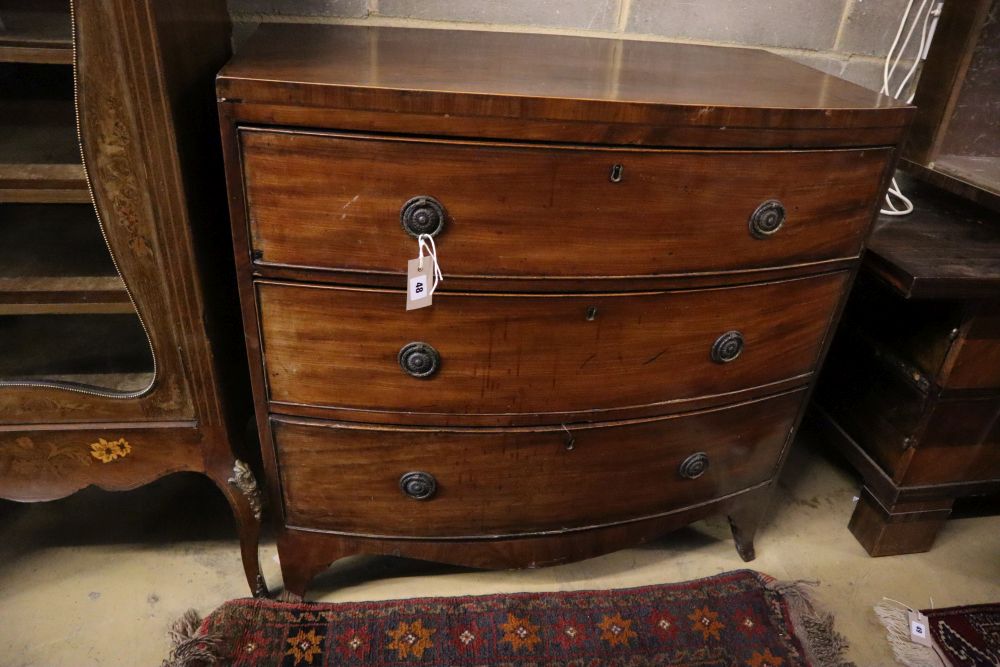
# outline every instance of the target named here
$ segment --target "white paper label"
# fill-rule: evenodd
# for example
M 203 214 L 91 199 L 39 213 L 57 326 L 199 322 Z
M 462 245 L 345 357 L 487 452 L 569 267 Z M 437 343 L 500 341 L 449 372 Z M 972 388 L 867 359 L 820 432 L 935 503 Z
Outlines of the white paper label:
M 933 644 L 929 635 L 926 616 L 918 611 L 911 611 L 907 614 L 910 625 L 910 639 L 914 642 L 929 647 Z
M 422 268 L 418 267 L 420 263 L 419 258 L 410 259 L 408 263 L 406 310 L 414 310 L 432 305 L 431 281 L 433 280 L 433 261 L 428 257 L 424 257 Z
M 428 288 L 427 284 L 427 280 L 425 276 L 417 276 L 410 279 L 410 298 L 412 302 L 426 297 Z

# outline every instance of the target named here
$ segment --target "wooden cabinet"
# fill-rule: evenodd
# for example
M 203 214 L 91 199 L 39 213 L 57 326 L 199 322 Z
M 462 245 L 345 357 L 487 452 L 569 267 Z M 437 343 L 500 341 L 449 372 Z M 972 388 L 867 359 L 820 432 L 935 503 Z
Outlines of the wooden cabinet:
M 1000 1 L 945 2 L 914 98 L 918 110 L 902 153 L 901 166 L 921 182 L 905 180 L 903 192 L 914 200 L 914 212 L 906 218 L 879 220 L 873 234 L 863 273 L 817 394 L 814 422 L 823 436 L 848 458 L 864 479 L 864 486 L 849 528 L 873 557 L 929 550 L 957 498 L 1000 491 L 1000 222 L 1000 113 Z
M 301 596 L 315 572 L 351 552 L 389 553 L 483 567 L 521 567 L 566 562 L 640 542 L 713 513 L 729 515 L 740 556 L 753 558 L 753 533 L 791 441 L 912 109 L 765 52 L 534 35 L 352 27 L 270 25 L 252 36 L 217 79 L 238 274 L 264 460 L 279 527 L 279 551 L 286 588 Z M 405 311 L 406 261 L 417 256 L 419 234 L 433 236 L 444 275 L 429 308 Z
M 864 479 L 864 488 L 849 528 L 873 557 L 930 550 L 957 497 L 1000 492 L 1000 229 L 994 213 L 928 185 L 903 181 L 914 200 L 916 210 L 908 219 L 880 219 L 873 234 L 861 278 L 852 296 L 817 392 L 813 421 L 824 438 L 844 454 Z
M 235 457 L 250 410 L 227 234 L 224 229 L 225 193 L 213 92 L 213 76 L 229 56 L 230 29 L 224 2 L 36 0 L 0 3 L 0 497 L 21 501 L 54 500 L 91 485 L 110 490 L 128 490 L 177 470 L 206 473 L 226 495 L 239 522 L 244 563 L 251 588 L 263 594 L 256 553 L 261 498 L 249 468 Z

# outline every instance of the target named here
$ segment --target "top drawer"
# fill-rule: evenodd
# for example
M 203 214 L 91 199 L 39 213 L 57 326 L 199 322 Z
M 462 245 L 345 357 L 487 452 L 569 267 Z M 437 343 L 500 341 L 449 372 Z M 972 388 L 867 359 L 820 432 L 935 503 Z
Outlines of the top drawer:
M 251 244 L 259 264 L 395 274 L 405 274 L 406 260 L 416 255 L 416 244 L 400 222 L 405 204 L 417 196 L 434 198 L 444 211 L 437 245 L 446 275 L 457 277 L 562 278 L 663 276 L 762 269 L 856 256 L 867 231 L 890 149 L 811 151 L 693 151 L 541 146 L 242 129 L 240 134 Z M 413 229 L 436 227 L 435 210 L 425 204 L 416 209 Z M 781 209 L 786 217 L 779 228 L 772 230 Z

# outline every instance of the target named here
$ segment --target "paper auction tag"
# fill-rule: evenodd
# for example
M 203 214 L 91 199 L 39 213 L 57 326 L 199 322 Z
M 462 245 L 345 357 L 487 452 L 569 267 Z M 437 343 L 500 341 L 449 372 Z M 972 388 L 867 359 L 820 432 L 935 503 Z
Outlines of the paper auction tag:
M 406 310 L 414 310 L 432 305 L 432 291 L 431 286 L 433 279 L 433 261 L 428 257 L 422 257 L 422 267 L 420 257 L 408 260 Z
M 911 641 L 928 647 L 932 647 L 932 642 L 929 632 L 928 620 L 926 616 L 920 612 L 915 610 L 908 610 L 908 617 Z
M 422 234 L 417 237 L 418 245 L 418 256 L 408 261 L 406 307 L 407 311 L 426 307 L 432 305 L 432 296 L 438 285 L 444 279 L 438 258 L 436 246 L 432 236 L 426 234 Z

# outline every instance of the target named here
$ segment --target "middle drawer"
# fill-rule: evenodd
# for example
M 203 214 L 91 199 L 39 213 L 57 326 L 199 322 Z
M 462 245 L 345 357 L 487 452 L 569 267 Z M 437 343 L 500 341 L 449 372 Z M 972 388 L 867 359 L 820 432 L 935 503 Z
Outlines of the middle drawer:
M 672 401 L 682 410 L 692 402 L 719 403 L 774 391 L 782 380 L 802 385 L 815 366 L 831 316 L 846 284 L 846 271 L 806 278 L 716 289 L 640 293 L 563 295 L 436 293 L 432 307 L 406 313 L 402 291 L 337 287 L 267 281 L 256 283 L 268 394 L 273 405 L 340 409 L 390 413 L 491 416 L 496 424 L 612 418 L 612 412 L 650 406 L 663 413 Z

